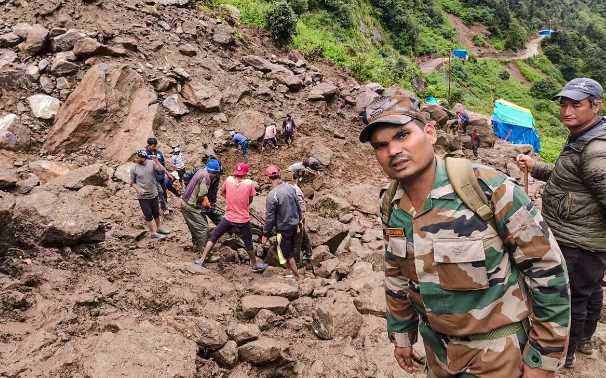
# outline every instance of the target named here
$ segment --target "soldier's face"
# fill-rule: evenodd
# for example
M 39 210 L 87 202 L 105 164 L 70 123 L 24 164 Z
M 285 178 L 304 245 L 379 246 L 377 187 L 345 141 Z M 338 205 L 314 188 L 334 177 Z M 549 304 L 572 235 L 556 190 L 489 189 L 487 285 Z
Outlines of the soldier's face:
M 388 126 L 382 127 L 373 132 L 371 139 L 371 144 L 374 149 L 377 160 L 387 175 L 392 178 L 399 179 L 404 179 L 417 176 L 430 166 L 434 159 L 434 150 L 433 145 L 436 143 L 437 135 L 435 127 L 431 124 L 427 124 L 421 127 L 416 124 L 417 121 L 413 121 L 404 126 Z

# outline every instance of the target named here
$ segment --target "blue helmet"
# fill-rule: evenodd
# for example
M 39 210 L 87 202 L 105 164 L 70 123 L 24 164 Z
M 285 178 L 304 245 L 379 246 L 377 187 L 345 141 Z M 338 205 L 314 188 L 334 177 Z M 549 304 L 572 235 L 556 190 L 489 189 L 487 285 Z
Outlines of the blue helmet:
M 207 163 L 207 167 L 206 168 L 209 173 L 213 173 L 216 174 L 221 173 L 222 169 L 221 170 L 221 165 L 218 159 L 209 159 Z

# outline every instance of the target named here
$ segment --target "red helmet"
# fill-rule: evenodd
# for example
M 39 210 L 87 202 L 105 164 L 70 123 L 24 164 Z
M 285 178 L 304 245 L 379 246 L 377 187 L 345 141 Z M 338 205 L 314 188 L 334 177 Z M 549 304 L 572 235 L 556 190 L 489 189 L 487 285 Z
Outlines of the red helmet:
M 247 175 L 250 169 L 250 165 L 244 162 L 241 162 L 236 165 L 233 172 L 233 175 L 236 176 L 242 177 Z
M 270 178 L 275 178 L 280 177 L 280 169 L 278 166 L 274 165 L 270 165 L 264 169 L 264 175 Z

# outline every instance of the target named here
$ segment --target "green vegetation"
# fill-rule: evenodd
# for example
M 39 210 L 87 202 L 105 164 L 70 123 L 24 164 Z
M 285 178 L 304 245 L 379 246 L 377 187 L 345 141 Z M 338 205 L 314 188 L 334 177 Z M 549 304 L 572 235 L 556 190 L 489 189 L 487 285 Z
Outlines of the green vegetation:
M 530 94 L 530 89 L 526 86 L 512 78 L 504 80 L 500 77 L 501 73 L 507 69 L 505 63 L 490 59 L 472 60 L 467 62 L 455 61 L 452 68 L 452 75 L 451 92 L 461 99 L 469 110 L 486 114 L 492 114 L 494 100 L 502 98 L 532 110 L 541 139 L 542 147 L 541 156 L 548 161 L 554 161 L 561 151 L 567 132 L 558 119 L 558 106 L 554 101 L 539 99 Z M 428 85 L 425 95 L 431 95 L 445 100 L 448 96 L 447 67 L 429 75 L 427 79 Z
M 559 152 L 567 133 L 558 121 L 558 107 L 549 98 L 565 81 L 577 76 L 588 76 L 606 84 L 606 27 L 606 5 L 588 0 L 553 0 L 549 2 L 541 0 L 373 0 L 201 0 L 204 7 L 215 9 L 222 4 L 230 4 L 240 8 L 242 23 L 270 29 L 277 40 L 301 51 L 309 60 L 326 59 L 348 70 L 360 81 L 376 81 L 388 86 L 395 83 L 412 90 L 412 83 L 421 76 L 415 61 L 418 56 L 444 56 L 454 47 L 458 46 L 456 32 L 447 20 L 446 13 L 457 15 L 467 24 L 482 23 L 491 35 L 472 37 L 472 43 L 480 48 L 489 44 L 498 50 L 519 49 L 540 29 L 549 26 L 559 32 L 542 42 L 543 55 L 514 63 L 526 80 L 522 83 L 510 75 L 505 63 L 486 59 L 455 62 L 453 66 L 454 83 L 450 98 L 451 102 L 461 100 L 472 110 L 490 114 L 495 99 L 503 98 L 529 108 L 535 116 L 543 144 L 542 157 L 552 161 Z M 418 96 L 432 95 L 442 99 L 447 99 L 447 85 L 444 72 L 433 72 L 427 79 L 426 91 Z M 296 14 L 296 23 L 272 22 L 267 13 L 276 9 L 275 1 L 281 2 L 282 16 L 291 21 Z M 293 14 L 283 10 L 292 10 Z
M 284 46 L 291 42 L 296 29 L 297 18 L 289 4 L 284 0 L 274 3 L 274 5 L 266 15 L 266 22 L 274 40 L 280 45 Z

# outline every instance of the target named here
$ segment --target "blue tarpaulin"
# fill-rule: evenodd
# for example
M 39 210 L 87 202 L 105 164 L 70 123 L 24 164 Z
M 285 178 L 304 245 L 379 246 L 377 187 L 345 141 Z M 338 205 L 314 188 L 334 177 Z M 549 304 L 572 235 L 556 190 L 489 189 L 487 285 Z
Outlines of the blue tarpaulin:
M 436 97 L 432 96 L 429 96 L 425 98 L 425 103 L 431 105 L 439 105 L 439 101 Z
M 459 58 L 464 59 L 462 60 L 467 60 L 469 56 L 467 50 L 463 49 L 454 49 L 452 52 L 453 56 Z
M 539 31 L 538 34 L 541 37 L 551 37 L 554 32 L 554 30 L 548 29 L 543 29 Z
M 500 138 L 508 141 L 514 144 L 531 144 L 535 152 L 540 152 L 540 139 L 536 131 L 534 118 L 529 110 L 504 100 L 500 99 L 496 101 L 492 117 L 492 122 L 496 135 Z

